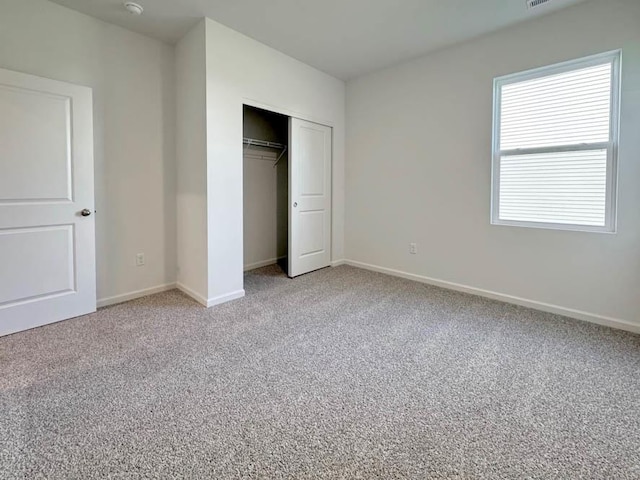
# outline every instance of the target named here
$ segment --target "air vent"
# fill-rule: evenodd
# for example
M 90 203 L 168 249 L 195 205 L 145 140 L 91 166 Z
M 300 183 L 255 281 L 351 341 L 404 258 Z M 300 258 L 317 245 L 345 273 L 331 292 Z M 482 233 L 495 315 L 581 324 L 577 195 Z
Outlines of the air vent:
M 542 5 L 550 2 L 552 0 L 527 0 L 527 7 L 528 9 L 532 9 L 538 7 Z

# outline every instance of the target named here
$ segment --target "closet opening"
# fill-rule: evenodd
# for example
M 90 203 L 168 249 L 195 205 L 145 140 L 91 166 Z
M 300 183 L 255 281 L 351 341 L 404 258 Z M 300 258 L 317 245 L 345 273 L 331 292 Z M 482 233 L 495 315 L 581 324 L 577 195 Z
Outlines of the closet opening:
M 283 273 L 292 278 L 329 266 L 331 262 L 331 242 L 332 130 L 329 126 L 243 104 L 243 266 L 244 272 L 271 265 L 278 265 Z
M 278 265 L 285 274 L 289 274 L 287 257 L 289 249 L 288 239 L 289 235 L 289 117 L 284 115 L 243 104 L 243 263 L 245 272 L 270 265 Z

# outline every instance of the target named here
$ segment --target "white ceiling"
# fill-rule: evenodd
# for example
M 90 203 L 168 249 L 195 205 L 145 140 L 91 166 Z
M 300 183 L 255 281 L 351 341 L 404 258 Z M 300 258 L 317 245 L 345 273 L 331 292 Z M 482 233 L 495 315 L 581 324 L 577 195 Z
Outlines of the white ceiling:
M 52 0 L 57 3 L 109 22 L 174 44 L 200 18 L 207 16 L 276 49 L 341 79 L 348 79 L 500 28 L 560 9 L 584 0 L 554 0 L 533 10 L 527 10 L 525 0 L 215 0 L 136 0 L 146 9 L 142 16 L 131 15 L 124 9 L 122 0 Z

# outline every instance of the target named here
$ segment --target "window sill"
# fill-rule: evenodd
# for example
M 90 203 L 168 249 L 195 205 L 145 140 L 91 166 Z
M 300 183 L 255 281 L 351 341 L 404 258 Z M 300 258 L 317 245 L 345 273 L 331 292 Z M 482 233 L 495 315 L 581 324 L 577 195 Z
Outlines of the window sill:
M 605 234 L 614 235 L 618 233 L 615 228 L 606 227 L 594 227 L 582 225 L 559 224 L 549 223 L 525 222 L 498 220 L 493 220 L 490 222 L 492 226 L 509 227 L 517 227 L 550 230 L 556 230 L 574 232 Z

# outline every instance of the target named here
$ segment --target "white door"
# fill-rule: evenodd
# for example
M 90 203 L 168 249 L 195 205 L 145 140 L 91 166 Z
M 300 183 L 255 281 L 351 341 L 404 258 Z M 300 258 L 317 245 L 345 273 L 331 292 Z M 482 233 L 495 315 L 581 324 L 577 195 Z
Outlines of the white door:
M 289 175 L 289 237 L 288 276 L 293 277 L 329 266 L 331 258 L 331 172 L 332 150 L 332 131 L 329 127 L 290 117 L 289 139 L 291 148 Z
M 0 336 L 96 311 L 93 167 L 92 90 L 88 88 L 0 69 Z

